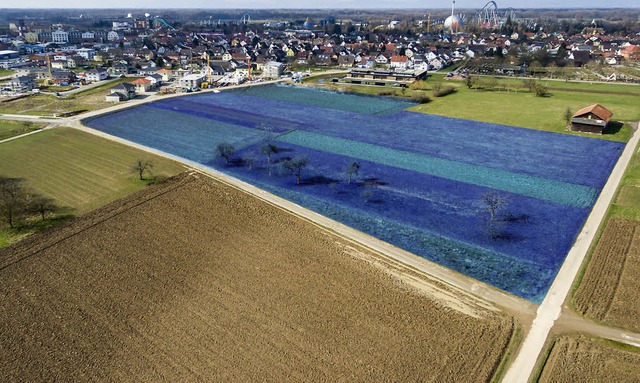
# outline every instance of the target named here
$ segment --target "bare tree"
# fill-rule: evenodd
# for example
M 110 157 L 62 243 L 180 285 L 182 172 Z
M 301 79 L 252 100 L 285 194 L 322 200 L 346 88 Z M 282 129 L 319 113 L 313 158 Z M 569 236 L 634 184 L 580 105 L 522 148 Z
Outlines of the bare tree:
M 225 164 L 229 164 L 231 156 L 235 150 L 233 146 L 228 143 L 221 143 L 216 146 L 216 152 L 215 150 L 216 158 L 221 157 L 225 159 Z
M 370 190 L 363 190 L 360 194 L 360 195 L 363 199 L 365 203 L 368 203 L 373 194 L 374 193 Z
M 300 185 L 301 177 L 301 173 L 304 168 L 309 165 L 309 159 L 305 157 L 300 157 L 302 158 L 290 159 L 281 162 L 283 168 L 289 171 L 296 176 L 296 184 Z
M 488 193 L 482 195 L 482 200 L 484 204 L 490 215 L 487 223 L 487 227 L 489 234 L 494 238 L 497 234 L 496 229 L 497 213 L 507 202 L 506 198 L 496 193 Z
M 55 204 L 55 200 L 38 194 L 34 194 L 36 195 L 31 195 L 29 203 L 29 210 L 36 213 L 40 214 L 42 221 L 46 220 L 46 215 L 49 213 L 54 213 L 58 211 L 59 207 Z
M 131 171 L 137 173 L 139 177 L 140 180 L 144 180 L 144 172 L 147 171 L 153 167 L 152 163 L 149 161 L 141 159 L 137 159 L 131 169 Z
M 243 162 L 246 166 L 247 164 L 248 169 L 251 170 L 253 169 L 253 166 L 256 160 L 256 154 L 253 152 L 248 152 L 243 158 Z
M 268 143 L 264 143 L 261 147 L 261 152 L 267 156 L 267 163 L 269 164 L 271 163 L 272 155 L 278 153 L 278 149 L 276 146 L 271 143 L 267 142 Z
M 353 162 L 350 162 L 345 171 L 346 174 L 348 178 L 348 181 L 349 185 L 352 181 L 352 178 L 358 175 L 360 167 L 360 163 L 355 161 L 351 161 Z
M 22 184 L 23 180 L 22 179 L 0 176 L 0 213 L 8 225 L 14 229 L 16 221 L 27 211 L 28 193 Z

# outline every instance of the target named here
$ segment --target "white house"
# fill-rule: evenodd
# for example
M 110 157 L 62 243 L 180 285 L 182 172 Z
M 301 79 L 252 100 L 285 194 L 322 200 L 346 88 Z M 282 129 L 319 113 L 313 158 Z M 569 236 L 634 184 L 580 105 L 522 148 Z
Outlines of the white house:
M 384 55 L 382 54 L 378 54 L 376 57 L 375 62 L 378 64 L 387 64 L 389 63 L 389 59 Z
M 69 40 L 69 38 L 68 33 L 60 29 L 58 29 L 58 30 L 51 33 L 53 43 L 66 44 Z
M 410 64 L 409 59 L 407 56 L 401 56 L 395 55 L 391 58 L 389 67 L 392 68 L 400 69 L 401 70 L 407 70 Z
M 179 79 L 179 85 L 184 88 L 192 89 L 200 87 L 203 81 L 204 83 L 206 76 L 203 74 L 195 73 L 193 74 L 189 74 Z
M 85 74 L 85 79 L 88 81 L 92 82 L 101 81 L 106 79 L 110 76 L 106 69 L 102 68 L 95 68 L 97 69 L 92 69 L 87 71 Z
M 265 64 L 262 75 L 262 77 L 272 79 L 276 79 L 280 77 L 283 73 L 284 69 L 284 64 L 279 62 L 273 61 L 269 61 L 269 62 Z
M 77 55 L 78 55 L 82 57 L 87 60 L 93 60 L 94 57 L 96 53 L 97 52 L 93 49 L 85 48 L 81 48 L 76 51 Z

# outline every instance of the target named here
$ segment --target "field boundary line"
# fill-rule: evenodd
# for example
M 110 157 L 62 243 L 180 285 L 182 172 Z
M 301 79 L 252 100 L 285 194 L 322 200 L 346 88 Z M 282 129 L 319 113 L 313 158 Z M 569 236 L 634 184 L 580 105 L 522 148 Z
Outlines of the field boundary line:
M 561 314 L 563 305 L 570 291 L 574 281 L 602 223 L 617 191 L 640 138 L 640 132 L 635 131 L 615 165 L 593 208 L 556 276 L 544 300 L 537 310 L 536 316 L 519 352 L 502 382 L 513 383 L 528 383 L 537 361 L 543 349 L 547 339 L 554 324 Z

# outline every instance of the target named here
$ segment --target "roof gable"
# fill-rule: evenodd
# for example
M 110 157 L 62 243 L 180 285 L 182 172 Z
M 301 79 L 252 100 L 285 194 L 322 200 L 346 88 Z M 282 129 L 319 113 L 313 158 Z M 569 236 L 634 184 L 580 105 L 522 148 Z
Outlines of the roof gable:
M 580 109 L 573 115 L 573 119 L 590 113 L 605 121 L 609 121 L 613 113 L 599 104 L 594 104 L 587 107 Z

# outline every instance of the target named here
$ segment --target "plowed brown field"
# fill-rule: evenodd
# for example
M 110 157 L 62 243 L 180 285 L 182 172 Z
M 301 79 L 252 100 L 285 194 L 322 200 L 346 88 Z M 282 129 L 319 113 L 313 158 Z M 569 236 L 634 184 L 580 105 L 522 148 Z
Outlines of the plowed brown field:
M 488 382 L 501 359 L 512 332 L 513 319 L 489 305 L 387 262 L 384 258 L 312 224 L 238 190 L 199 175 L 183 175 L 166 183 L 143 191 L 73 221 L 69 225 L 31 238 L 0 251 L 0 375 L 4 381 L 128 381 L 132 382 L 309 381 L 447 381 Z
M 563 336 L 558 339 L 554 345 L 538 382 L 565 382 L 569 383 L 582 382 L 640 382 L 640 353 L 633 351 L 633 347 L 614 346 L 612 342 L 608 342 L 598 339 L 592 339 L 580 336 Z
M 640 222 L 612 217 L 608 222 L 600 239 L 574 298 L 574 304 L 579 311 L 588 316 L 620 326 L 640 331 L 640 307 L 637 303 L 640 298 L 640 242 Z

